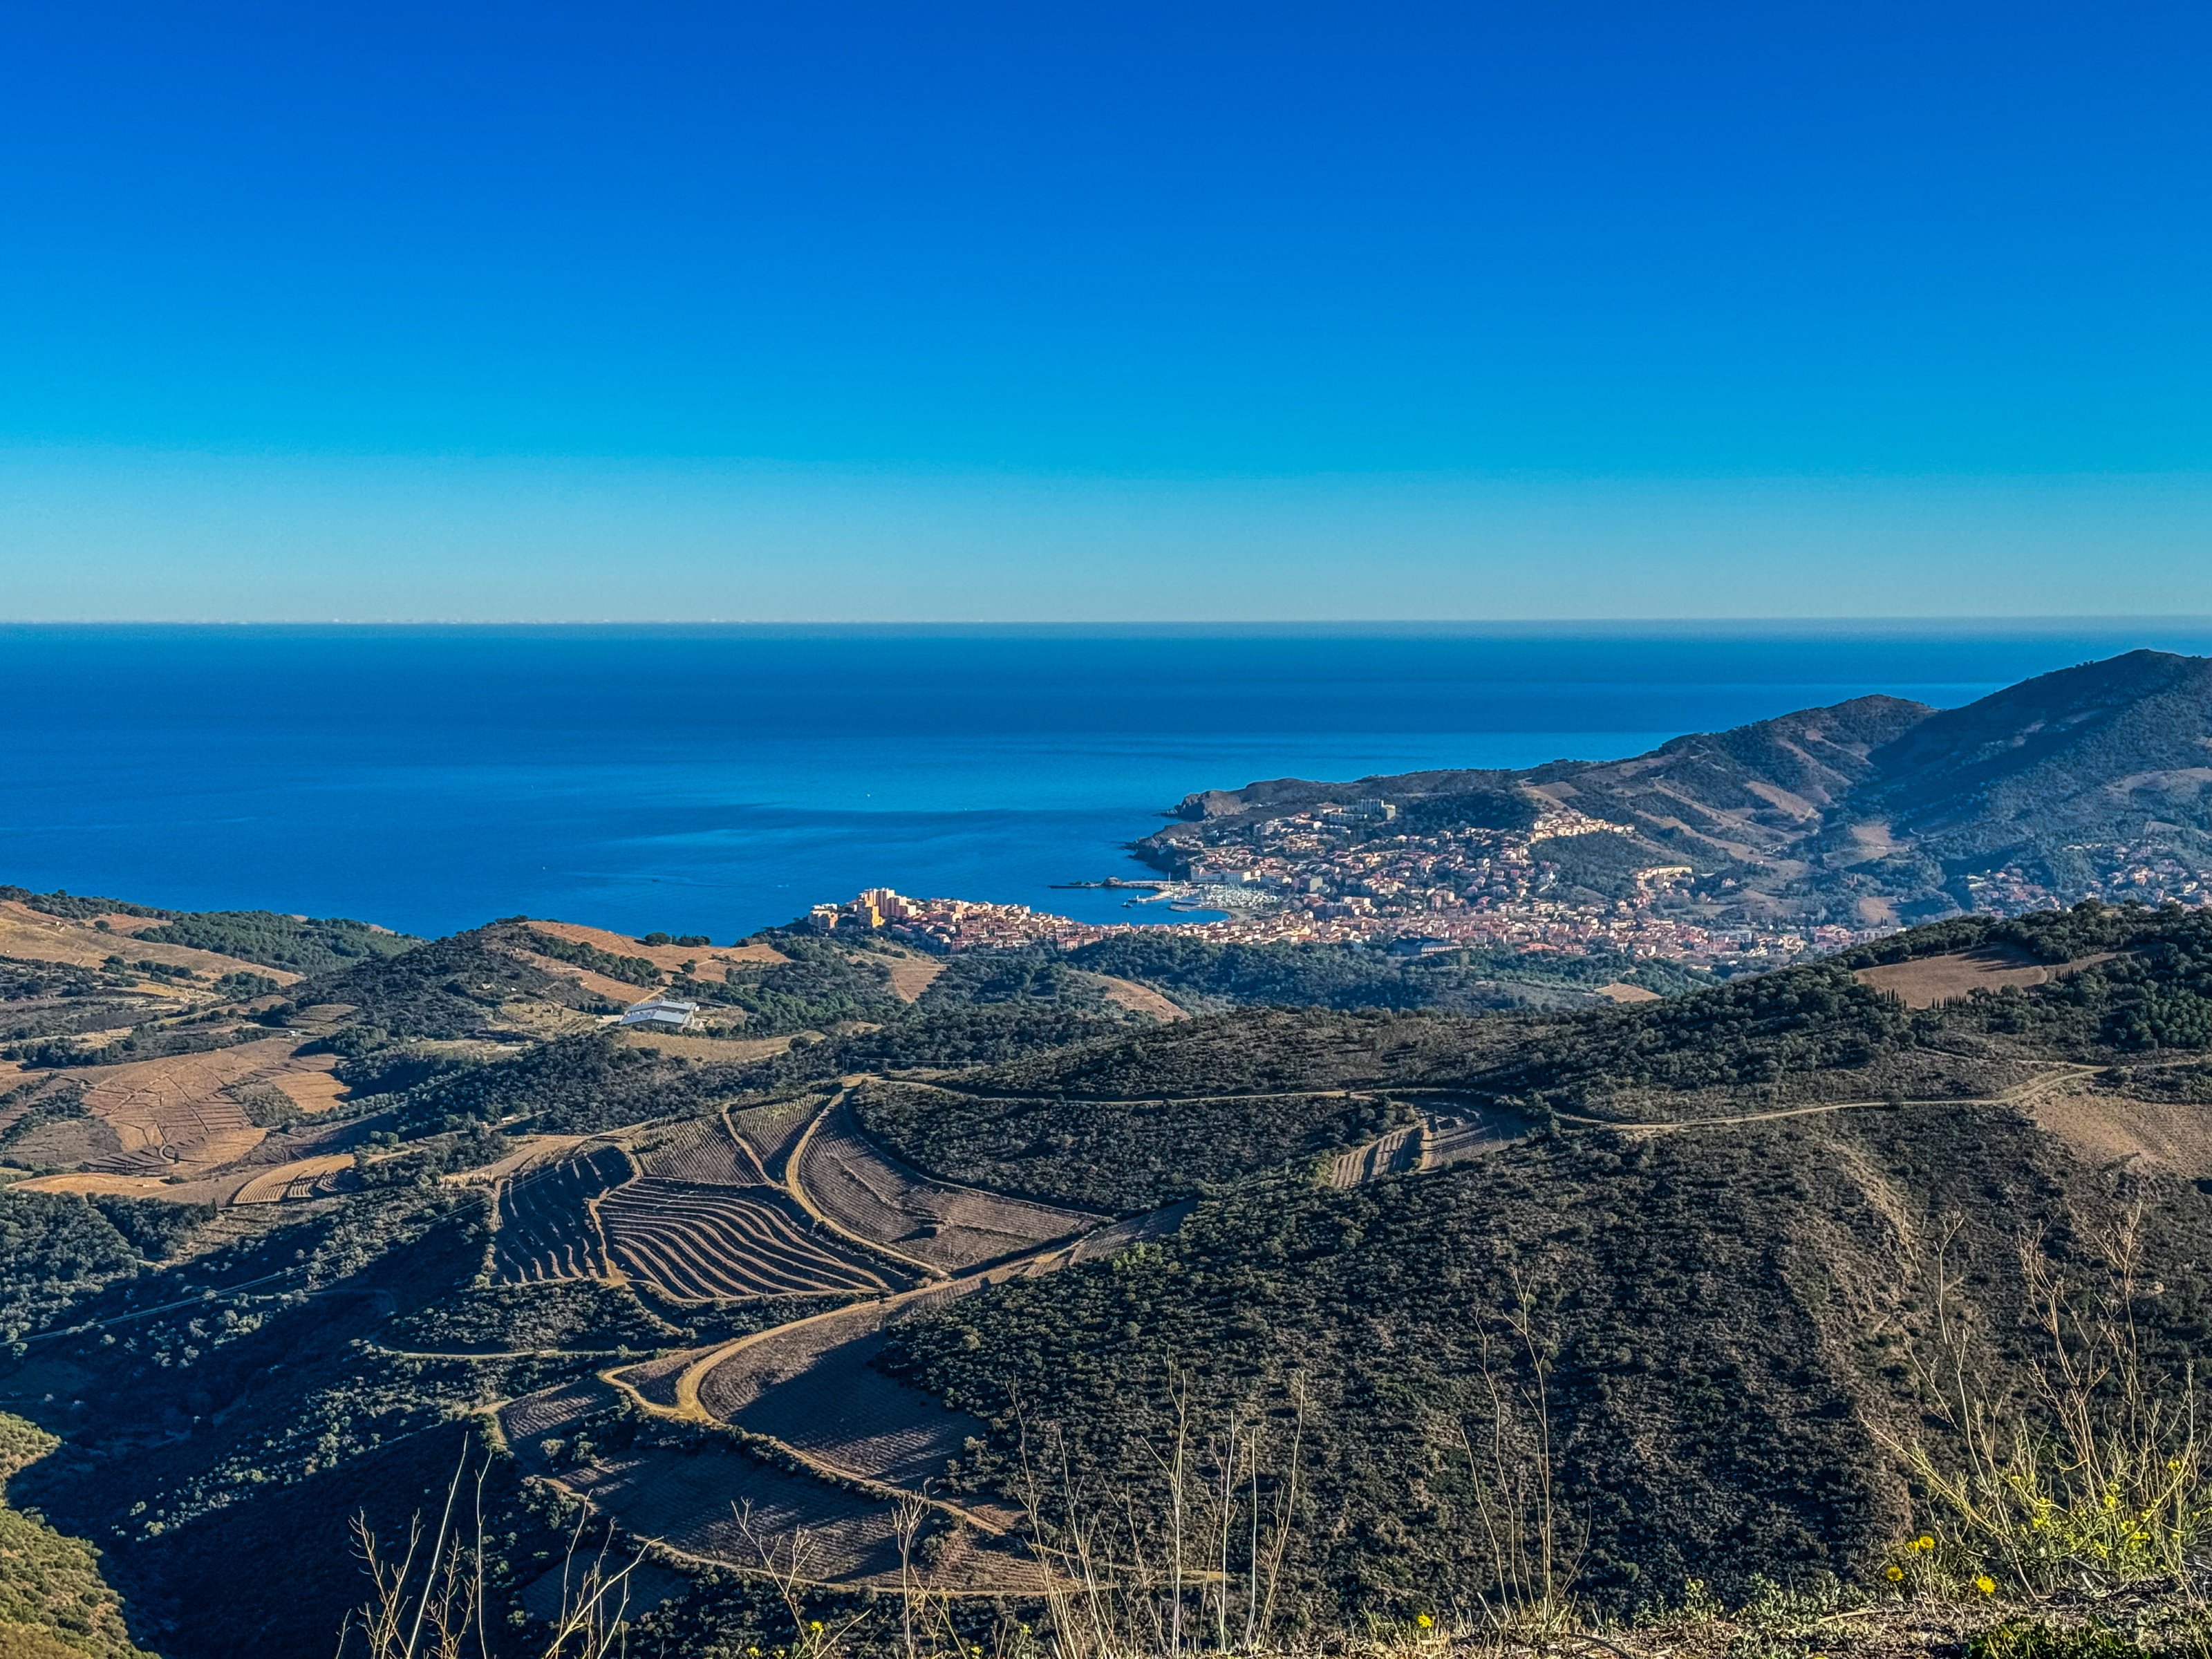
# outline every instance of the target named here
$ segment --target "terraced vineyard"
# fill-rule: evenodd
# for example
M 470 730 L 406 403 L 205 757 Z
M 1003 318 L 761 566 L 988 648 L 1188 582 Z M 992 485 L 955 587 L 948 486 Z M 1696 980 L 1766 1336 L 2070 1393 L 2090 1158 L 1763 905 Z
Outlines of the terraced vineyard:
M 1334 1156 L 1325 1174 L 1328 1185 L 1346 1189 L 1392 1174 L 1402 1173 L 1423 1167 L 1425 1139 L 1423 1126 L 1417 1122 L 1395 1130 L 1363 1146 L 1348 1149 Z
M 1187 1199 L 1159 1210 L 1112 1224 L 1083 1237 L 1068 1250 L 1066 1262 L 1052 1262 L 1051 1267 L 1102 1259 L 1135 1244 L 1158 1242 L 1173 1235 L 1196 1206 L 1196 1199 Z
M 798 1150 L 792 1173 L 794 1187 L 811 1206 L 844 1231 L 940 1271 L 957 1272 L 1097 1226 L 1100 1217 L 937 1182 L 892 1161 L 861 1136 L 842 1100 L 821 1120 Z
M 733 1137 L 719 1116 L 709 1116 L 666 1130 L 648 1145 L 641 1143 L 637 1156 L 648 1176 L 701 1185 L 765 1186 L 772 1183 L 750 1147 Z
M 298 1159 L 255 1175 L 229 1200 L 235 1205 L 270 1204 L 333 1195 L 345 1188 L 342 1177 L 349 1174 L 355 1164 L 350 1153 L 330 1153 Z
M 97 1068 L 85 1095 L 86 1109 L 115 1134 L 118 1151 L 85 1161 L 86 1169 L 120 1174 L 203 1175 L 247 1155 L 267 1134 L 225 1091 L 255 1082 L 281 1088 L 297 1076 L 312 1075 L 319 1082 L 327 1081 L 328 1058 L 295 1055 L 296 1037 L 251 1042 L 203 1053 L 132 1061 Z
M 605 1252 L 587 1202 L 631 1176 L 634 1166 L 621 1148 L 603 1143 L 568 1158 L 538 1168 L 505 1183 L 499 1199 L 500 1225 L 494 1241 L 494 1273 L 501 1282 L 526 1282 L 601 1276 L 607 1272 Z
M 601 1199 L 598 1213 L 614 1263 L 623 1272 L 678 1300 L 731 1299 L 835 1291 L 881 1291 L 902 1284 L 826 1233 L 781 1194 L 764 1186 L 712 1185 L 652 1175 L 638 1178 Z
M 772 1177 L 781 1179 L 787 1172 L 788 1158 L 821 1104 L 821 1097 L 777 1102 L 772 1104 L 732 1112 L 728 1121 Z

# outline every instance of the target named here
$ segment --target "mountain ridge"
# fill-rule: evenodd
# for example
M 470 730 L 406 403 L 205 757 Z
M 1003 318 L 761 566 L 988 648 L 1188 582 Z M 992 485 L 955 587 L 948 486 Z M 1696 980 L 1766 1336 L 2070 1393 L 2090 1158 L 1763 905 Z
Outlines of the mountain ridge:
M 1684 734 L 1644 754 L 1611 761 L 1558 760 L 1531 768 L 1432 771 L 1330 782 L 1283 778 L 1185 797 L 1175 823 L 1139 842 L 1140 854 L 1165 868 L 1188 867 L 1194 853 L 1299 810 L 1363 799 L 1398 808 L 1473 791 L 1535 798 L 1631 832 L 1634 854 L 1652 864 L 1687 863 L 1702 885 L 1694 909 L 1709 920 L 1880 926 L 1981 910 L 2009 914 L 2087 897 L 2181 896 L 2201 902 L 2212 874 L 2212 659 L 2142 649 L 2033 678 L 1952 710 L 1875 694 L 1717 732 Z

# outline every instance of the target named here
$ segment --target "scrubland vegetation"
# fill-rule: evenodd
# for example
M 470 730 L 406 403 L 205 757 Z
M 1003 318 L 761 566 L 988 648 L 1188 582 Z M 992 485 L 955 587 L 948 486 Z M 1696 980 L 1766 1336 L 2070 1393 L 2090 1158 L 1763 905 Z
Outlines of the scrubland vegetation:
M 427 1565 L 461 1563 L 490 1655 L 549 1654 L 559 1565 L 573 1547 L 616 1577 L 681 1500 L 708 1543 L 635 1568 L 599 1631 L 640 1656 L 1032 1653 L 1593 1651 L 1578 1631 L 1638 1659 L 1840 1659 L 1954 1646 L 1972 1659 L 2130 1659 L 2139 1645 L 2195 1654 L 2206 1515 L 2196 1361 L 2212 1323 L 2212 1130 L 2185 1115 L 2212 1102 L 2212 925 L 2202 914 L 2092 908 L 2017 921 L 1945 922 L 1823 963 L 1618 1008 L 1228 1007 L 1163 1025 L 1103 1000 L 1096 973 L 1146 980 L 1200 1006 L 1252 964 L 957 960 L 906 1004 L 868 954 L 793 939 L 722 983 L 718 1006 L 802 1040 L 754 1060 L 687 1061 L 597 1030 L 525 1040 L 518 1004 L 586 1016 L 592 995 L 518 954 L 511 923 L 318 972 L 255 1032 L 336 1051 L 348 1098 L 269 1144 L 350 1150 L 357 1191 L 246 1212 L 151 1199 L 16 1191 L 0 1200 L 0 1400 L 65 1443 L 15 1476 L 14 1500 L 102 1548 L 139 1645 L 182 1659 L 230 1654 L 241 1626 L 280 1653 L 328 1652 L 349 1608 L 418 1605 Z M 1508 1112 L 1534 1133 L 1463 1162 L 1325 1185 L 1322 1168 L 1420 1114 Z M 2069 968 L 2065 976 L 1913 1009 L 1857 975 L 1886 962 L 1978 951 Z M 89 1067 L 35 1070 L 0 1103 L 0 1148 L 78 1122 Z M 592 1401 L 549 1451 L 501 1449 L 532 1402 L 583 1389 Z M 677 1386 L 729 1342 L 835 1310 L 847 1337 L 754 1350 Z M 376 1593 L 353 1553 L 357 1512 L 395 1568 L 416 1514 L 428 1530 L 404 1583 Z M 794 1507 L 754 1510 L 755 1553 L 708 1476 L 727 1468 Z M 830 1583 L 798 1569 L 840 1558 L 836 1516 L 867 1516 L 872 1565 Z M 1062 1242 L 1103 1212 L 1148 1218 L 1087 1254 Z M 446 1491 L 466 1457 L 465 1524 L 433 1551 Z M 1050 1577 L 963 1589 L 990 1562 L 1026 1559 Z M 544 1172 L 467 1184 L 527 1152 Z M 2160 1137 L 2126 1142 L 2132 1113 L 2156 1111 Z M 840 1203 L 827 1231 L 792 1194 Z

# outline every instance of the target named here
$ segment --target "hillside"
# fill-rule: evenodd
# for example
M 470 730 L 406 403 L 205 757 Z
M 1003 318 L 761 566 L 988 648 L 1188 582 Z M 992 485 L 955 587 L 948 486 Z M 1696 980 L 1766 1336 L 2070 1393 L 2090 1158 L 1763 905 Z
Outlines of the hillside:
M 1334 1052 L 1370 1056 L 1367 1081 L 1417 1083 L 1408 1097 L 1465 1112 L 1516 1108 L 1554 1126 L 1491 1154 L 1346 1188 L 1278 1175 L 1206 1198 L 1178 1233 L 1137 1255 L 968 1298 L 901 1331 L 886 1361 L 899 1376 L 994 1425 L 987 1447 L 962 1462 L 963 1491 L 1025 1491 L 1023 1459 L 1042 1456 L 1091 1495 L 1163 1513 L 1162 1441 L 1182 1404 L 1214 1436 L 1237 1415 L 1280 1423 L 1297 1401 L 1310 1451 L 1291 1567 L 1318 1621 L 1481 1596 L 1494 1567 L 1479 1486 L 1501 1388 L 1515 1404 L 1508 1436 L 1525 1458 L 1547 1425 L 1562 1512 L 1587 1540 L 1583 1590 L 1625 1607 L 1697 1579 L 1740 1595 L 1753 1578 L 1859 1574 L 1923 1515 L 1886 1445 L 1925 1408 L 1911 1357 L 1928 1341 L 1939 1281 L 1971 1287 L 1978 1366 L 2000 1376 L 2035 1357 L 2019 1241 L 2082 1286 L 2107 1282 L 2098 1238 L 2139 1211 L 2139 1275 L 2156 1293 L 2131 1305 L 2147 1347 L 2173 1377 L 2211 1332 L 2212 917 L 2094 910 L 1910 933 L 1857 956 L 1644 1007 L 1534 1024 L 1450 1081 L 1347 1030 Z M 1869 978 L 1907 965 L 2079 960 L 2104 959 L 2032 989 L 1999 988 L 1914 1012 Z M 1122 1077 L 1100 1051 L 1037 1083 L 1079 1089 Z M 945 1134 L 944 1158 L 963 1156 L 972 1130 Z M 1178 1029 L 1194 1059 L 1216 1045 Z M 1141 1146 L 1144 1115 L 1118 1131 Z
M 1191 796 L 1139 850 L 1158 866 L 1202 886 L 1224 869 L 1279 896 L 1265 902 L 1327 915 L 1365 906 L 1370 934 L 1437 929 L 1464 943 L 1540 938 L 1588 949 L 1632 942 L 1680 960 L 1716 962 L 1747 939 L 1802 956 L 1808 935 L 1831 929 L 1830 945 L 1909 921 L 1962 913 L 2014 914 L 2090 897 L 2201 902 L 2212 887 L 2212 660 L 2142 650 L 2039 677 L 1952 711 L 1877 696 L 1673 741 L 1645 755 L 1613 762 L 1559 762 L 1523 771 L 1422 773 L 1325 784 L 1286 779 Z
M 364 1590 L 348 1526 L 357 1510 L 387 1540 L 441 1504 L 457 1464 L 483 1458 L 490 1610 L 520 1644 L 558 1600 L 562 1542 L 579 1516 L 645 1574 L 629 1650 L 669 1657 L 793 1645 L 792 1614 L 759 1576 L 764 1555 L 807 1551 L 805 1617 L 854 1623 L 853 1651 L 899 1650 L 901 1588 L 926 1588 L 979 1644 L 1049 1620 L 1031 1548 L 1109 1511 L 1127 1551 L 1161 1559 L 1177 1411 L 1200 1464 L 1233 1443 L 1231 1531 L 1268 1556 L 1268 1628 L 1281 1640 L 1474 1607 L 1498 1593 L 1499 1469 L 1545 1469 L 1586 1606 L 1678 1605 L 1692 1577 L 1732 1601 L 1774 1583 L 1869 1585 L 1908 1529 L 1942 1524 L 1895 1443 L 1929 1427 L 1937 1291 L 1971 1301 L 1964 1355 L 2015 1409 L 2036 1352 L 2025 1259 L 2094 1297 L 2112 1293 L 2111 1242 L 2134 1215 L 2131 1317 L 2146 1376 L 2167 1389 L 2212 1326 L 2212 913 L 2095 904 L 2022 917 L 1949 919 L 1807 964 L 1632 1002 L 1467 1011 L 1260 1006 L 1148 1018 L 1106 995 L 1104 969 L 987 952 L 939 968 L 886 948 L 772 935 L 735 946 L 649 943 L 565 924 L 507 921 L 221 1005 L 208 988 L 125 1035 L 230 1031 L 221 1046 L 145 1060 L 58 1051 L 30 1059 L 10 1097 L 25 1146 L 149 1123 L 179 1160 L 122 1175 L 103 1152 L 0 1195 L 6 1251 L 0 1401 L 62 1441 L 14 1489 L 62 1534 L 98 1540 L 138 1645 L 179 1659 L 231 1654 L 240 1620 L 283 1652 L 319 1650 Z M 635 1038 L 600 1024 L 600 986 L 714 985 L 720 1036 Z M 1274 983 L 1291 964 L 1169 951 L 1159 971 L 1186 992 L 1228 970 Z M 922 1504 L 915 1559 L 898 1553 L 902 1493 Z M 315 1108 L 267 1127 L 245 1115 L 294 1095 Z

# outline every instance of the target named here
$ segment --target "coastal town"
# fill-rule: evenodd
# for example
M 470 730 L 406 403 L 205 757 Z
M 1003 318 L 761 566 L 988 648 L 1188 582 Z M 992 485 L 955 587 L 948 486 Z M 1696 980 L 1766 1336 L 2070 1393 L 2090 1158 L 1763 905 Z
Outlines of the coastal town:
M 806 924 L 819 933 L 878 932 L 936 951 L 1045 946 L 1070 949 L 1139 927 L 1162 928 L 1221 944 L 1310 943 L 1358 945 L 1409 956 L 1479 947 L 1571 954 L 1597 951 L 1705 965 L 1776 965 L 1873 937 L 1878 932 L 1826 925 L 1763 927 L 1713 920 L 1692 891 L 1691 866 L 1653 864 L 1632 869 L 1608 896 L 1567 880 L 1553 852 L 1594 836 L 1627 837 L 1625 827 L 1564 808 L 1547 807 L 1523 829 L 1456 828 L 1425 833 L 1395 832 L 1400 809 L 1387 800 L 1319 804 L 1226 832 L 1203 846 L 1175 878 L 1094 884 L 1131 891 L 1130 908 L 1162 906 L 1193 919 L 1171 922 L 1090 923 L 1024 906 L 945 898 L 911 898 L 884 888 L 869 889 L 848 902 L 815 905 Z
M 906 896 L 884 887 L 868 890 L 848 902 L 815 906 L 806 924 L 820 932 L 880 932 L 933 951 L 1048 946 L 1071 949 L 1142 926 L 1221 944 L 1310 943 L 1360 946 L 1407 956 L 1487 948 L 1569 954 L 1598 951 L 1720 969 L 1778 966 L 1881 936 L 1905 920 L 1877 889 L 1839 887 L 1819 907 L 1778 897 L 1761 871 L 1670 861 L 1666 848 L 1627 824 L 1580 811 L 1540 790 L 1511 790 L 1487 794 L 1307 800 L 1186 820 L 1136 848 L 1162 872 L 1156 878 L 1068 884 L 1126 893 L 1125 908 L 1171 911 L 1176 921 L 1086 921 L 1022 905 Z M 2018 915 L 2091 896 L 2113 902 L 2203 905 L 2210 897 L 2194 863 L 2159 841 L 2080 846 L 2087 874 L 2074 890 L 2054 890 L 2048 872 L 2017 860 L 1960 878 L 1959 896 L 1974 911 Z

